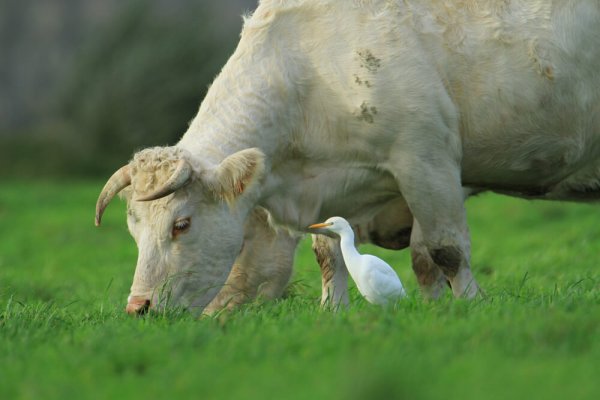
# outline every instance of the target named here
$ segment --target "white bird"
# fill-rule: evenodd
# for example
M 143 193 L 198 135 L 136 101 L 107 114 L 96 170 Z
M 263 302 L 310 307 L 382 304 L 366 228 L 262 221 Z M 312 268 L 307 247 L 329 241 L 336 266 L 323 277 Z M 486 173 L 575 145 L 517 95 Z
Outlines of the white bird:
M 359 291 L 370 303 L 385 306 L 390 302 L 406 296 L 403 286 L 397 274 L 386 262 L 375 256 L 366 254 L 362 256 L 354 246 L 354 233 L 348 222 L 344 219 L 340 217 L 331 217 L 322 223 L 314 224 L 309 226 L 310 229 L 324 229 L 335 233 L 340 236 L 340 243 L 342 255 L 348 270 L 356 285 Z

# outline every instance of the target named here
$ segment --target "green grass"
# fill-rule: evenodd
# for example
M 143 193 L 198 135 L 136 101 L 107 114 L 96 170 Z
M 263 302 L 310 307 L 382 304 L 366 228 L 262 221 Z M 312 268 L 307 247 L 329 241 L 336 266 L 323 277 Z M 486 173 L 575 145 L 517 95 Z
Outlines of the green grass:
M 470 200 L 467 205 L 473 240 L 472 261 L 474 273 L 489 295 L 486 299 L 468 302 L 447 297 L 429 304 L 420 298 L 406 252 L 389 252 L 366 246 L 361 250 L 378 254 L 395 267 L 411 296 L 394 310 L 383 310 L 368 304 L 352 289 L 352 308 L 336 314 L 319 310 L 320 274 L 306 240 L 298 251 L 295 273 L 288 298 L 277 302 L 249 304 L 234 312 L 200 320 L 175 312 L 141 318 L 127 317 L 123 311 L 136 259 L 136 247 L 126 231 L 123 204 L 116 202 L 109 207 L 102 228 L 93 227 L 94 203 L 102 182 L 6 183 L 0 184 L 0 399 L 106 398 L 313 399 L 416 399 L 599 398 L 598 369 L 600 365 L 600 227 L 597 208 L 587 205 L 528 202 L 488 194 Z

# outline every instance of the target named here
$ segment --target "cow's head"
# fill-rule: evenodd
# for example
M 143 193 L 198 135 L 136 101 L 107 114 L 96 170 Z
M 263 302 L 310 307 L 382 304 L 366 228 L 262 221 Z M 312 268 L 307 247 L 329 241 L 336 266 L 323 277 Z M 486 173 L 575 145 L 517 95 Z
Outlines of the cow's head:
M 138 247 L 138 259 L 127 307 L 128 313 L 144 312 L 149 307 L 182 306 L 198 313 L 206 306 L 222 287 L 242 246 L 244 220 L 252 204 L 252 199 L 257 193 L 257 182 L 264 172 L 264 156 L 259 149 L 247 149 L 231 155 L 216 166 L 206 165 L 186 151 L 175 147 L 145 149 L 136 154 L 131 162 L 117 171 L 108 181 L 100 194 L 96 208 L 96 225 L 100 225 L 104 210 L 114 196 L 120 191 L 127 201 L 127 222 L 129 230 Z

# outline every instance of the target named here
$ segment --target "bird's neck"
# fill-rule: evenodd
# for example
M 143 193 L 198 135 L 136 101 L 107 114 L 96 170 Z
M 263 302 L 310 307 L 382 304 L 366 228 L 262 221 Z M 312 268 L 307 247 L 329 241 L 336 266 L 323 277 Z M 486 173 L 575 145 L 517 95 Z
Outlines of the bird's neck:
M 347 267 L 351 273 L 354 267 L 358 267 L 359 262 L 356 262 L 361 256 L 355 246 L 354 238 L 354 234 L 352 230 L 343 232 L 340 236 L 340 245 L 342 254 Z M 358 270 L 354 271 L 358 273 Z

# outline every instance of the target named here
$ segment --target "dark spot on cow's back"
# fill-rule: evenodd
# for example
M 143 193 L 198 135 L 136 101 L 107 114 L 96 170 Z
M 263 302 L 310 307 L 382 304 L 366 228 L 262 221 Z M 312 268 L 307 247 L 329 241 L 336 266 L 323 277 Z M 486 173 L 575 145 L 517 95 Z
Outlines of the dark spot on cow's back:
M 381 66 L 381 60 L 373 55 L 371 51 L 367 49 L 363 50 L 360 50 L 357 52 L 360 58 L 361 63 L 360 66 L 366 69 L 371 72 L 376 72 Z
M 364 102 L 360 105 L 359 111 L 357 117 L 360 120 L 370 123 L 374 123 L 374 117 L 378 112 L 376 107 L 372 106 L 370 106 L 366 101 L 362 101 Z
M 364 86 L 368 88 L 371 88 L 372 86 L 371 82 L 369 80 L 365 80 L 361 79 L 358 75 L 354 75 L 355 79 L 355 83 L 360 86 Z

